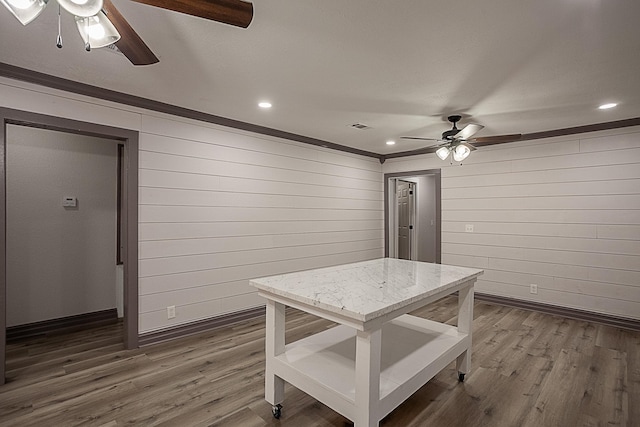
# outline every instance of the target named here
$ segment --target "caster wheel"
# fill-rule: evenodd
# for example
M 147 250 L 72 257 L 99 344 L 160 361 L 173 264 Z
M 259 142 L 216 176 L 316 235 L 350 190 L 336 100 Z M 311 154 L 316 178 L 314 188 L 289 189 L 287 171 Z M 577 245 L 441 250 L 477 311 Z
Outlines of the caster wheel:
M 460 372 L 458 374 L 458 378 L 459 382 L 464 382 L 465 376 L 465 374 Z
M 274 418 L 276 419 L 280 419 L 281 415 L 282 405 L 278 404 L 272 406 L 272 413 Z

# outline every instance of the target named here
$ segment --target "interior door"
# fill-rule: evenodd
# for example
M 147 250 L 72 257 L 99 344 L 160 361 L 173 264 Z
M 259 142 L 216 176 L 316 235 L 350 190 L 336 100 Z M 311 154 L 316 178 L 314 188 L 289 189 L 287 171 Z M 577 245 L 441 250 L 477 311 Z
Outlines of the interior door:
M 396 194 L 397 194 L 398 229 L 398 246 L 398 258 L 410 260 L 412 257 L 413 212 L 414 208 L 414 191 L 415 183 L 401 180 L 397 180 Z

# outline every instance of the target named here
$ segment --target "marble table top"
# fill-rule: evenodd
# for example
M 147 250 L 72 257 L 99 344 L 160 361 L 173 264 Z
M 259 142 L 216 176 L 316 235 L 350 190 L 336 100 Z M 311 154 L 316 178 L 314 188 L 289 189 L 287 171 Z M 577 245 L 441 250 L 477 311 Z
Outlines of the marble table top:
M 293 301 L 313 306 L 344 315 L 359 321 L 368 321 L 420 300 L 439 294 L 446 295 L 449 290 L 464 282 L 483 274 L 483 270 L 461 267 L 388 258 L 367 261 L 255 279 L 249 282 L 264 293 L 278 295 Z

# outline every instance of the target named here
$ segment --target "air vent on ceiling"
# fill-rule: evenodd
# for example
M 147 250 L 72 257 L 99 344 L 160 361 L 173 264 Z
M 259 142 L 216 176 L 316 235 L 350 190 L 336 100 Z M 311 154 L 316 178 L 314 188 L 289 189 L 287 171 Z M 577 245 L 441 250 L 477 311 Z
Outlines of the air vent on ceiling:
M 362 130 L 370 129 L 370 126 L 360 123 L 356 123 L 349 126 L 351 127 Z

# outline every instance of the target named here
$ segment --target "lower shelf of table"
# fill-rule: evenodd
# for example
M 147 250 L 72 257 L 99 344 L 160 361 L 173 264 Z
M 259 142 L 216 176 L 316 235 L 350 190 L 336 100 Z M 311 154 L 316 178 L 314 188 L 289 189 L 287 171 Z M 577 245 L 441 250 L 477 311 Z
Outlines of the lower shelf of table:
M 403 315 L 385 324 L 382 330 L 382 345 L 380 383 L 380 418 L 385 416 L 466 350 L 470 345 L 470 338 L 467 334 L 459 332 L 455 327 L 408 315 Z M 355 396 L 355 367 L 356 331 L 349 327 L 340 325 L 287 345 L 284 353 L 276 357 L 272 364 L 274 374 L 317 399 L 348 418 L 353 419 Z

